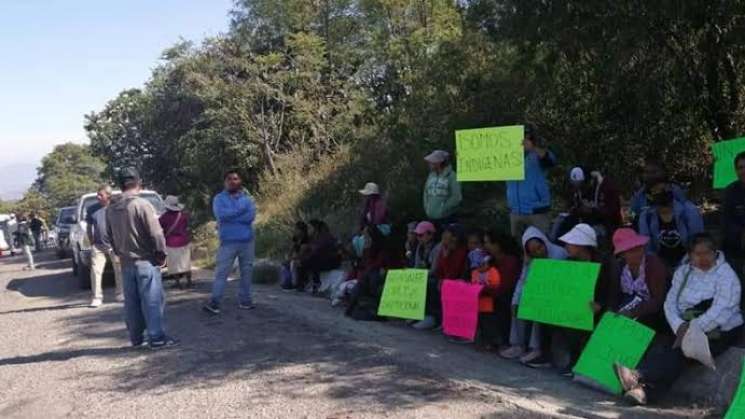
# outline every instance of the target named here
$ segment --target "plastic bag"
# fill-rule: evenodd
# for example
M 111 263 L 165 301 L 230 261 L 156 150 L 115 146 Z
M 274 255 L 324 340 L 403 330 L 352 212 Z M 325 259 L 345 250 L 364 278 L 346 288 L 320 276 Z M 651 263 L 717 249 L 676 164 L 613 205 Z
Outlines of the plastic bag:
M 685 356 L 688 358 L 696 360 L 715 371 L 716 369 L 715 362 L 711 354 L 709 344 L 708 338 L 704 332 L 695 322 L 691 322 L 689 327 L 682 341 L 682 350 Z

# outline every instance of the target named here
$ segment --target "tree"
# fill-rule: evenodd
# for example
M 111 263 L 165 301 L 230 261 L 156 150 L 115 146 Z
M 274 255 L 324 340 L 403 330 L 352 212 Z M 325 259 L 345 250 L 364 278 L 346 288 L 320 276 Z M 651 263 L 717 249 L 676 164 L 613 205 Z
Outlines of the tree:
M 52 208 L 58 208 L 70 205 L 83 194 L 95 191 L 98 185 L 102 183 L 103 179 L 102 175 L 105 169 L 104 163 L 92 155 L 89 146 L 71 143 L 66 143 L 55 147 L 53 151 L 43 158 L 41 165 L 38 169 L 38 175 L 33 191 L 48 201 L 48 205 Z M 29 195 L 35 199 L 35 195 Z

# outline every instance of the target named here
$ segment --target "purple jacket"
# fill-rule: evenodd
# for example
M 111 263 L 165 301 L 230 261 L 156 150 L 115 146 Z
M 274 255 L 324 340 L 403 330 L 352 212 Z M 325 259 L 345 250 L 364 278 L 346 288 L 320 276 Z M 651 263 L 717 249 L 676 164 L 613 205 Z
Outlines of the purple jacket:
M 367 225 L 373 225 L 388 224 L 388 209 L 385 200 L 379 195 L 372 195 L 366 198 L 360 217 L 360 226 L 361 228 Z
M 164 233 L 166 236 L 166 243 L 167 247 L 176 248 L 187 246 L 190 242 L 189 225 L 189 214 L 185 212 L 180 212 L 181 216 L 176 224 L 179 212 L 169 210 L 160 217 L 159 221 Z M 170 235 L 168 230 L 172 230 Z

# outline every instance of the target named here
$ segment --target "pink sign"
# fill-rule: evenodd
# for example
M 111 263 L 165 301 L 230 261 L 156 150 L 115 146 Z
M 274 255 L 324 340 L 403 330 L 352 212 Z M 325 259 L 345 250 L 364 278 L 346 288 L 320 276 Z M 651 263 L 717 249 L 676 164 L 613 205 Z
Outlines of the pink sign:
M 443 311 L 443 329 L 445 334 L 449 336 L 459 337 L 472 340 L 475 339 L 477 329 L 479 308 L 479 296 L 483 287 L 482 285 L 473 285 L 464 281 L 450 280 L 445 280 L 442 285 L 441 292 Z

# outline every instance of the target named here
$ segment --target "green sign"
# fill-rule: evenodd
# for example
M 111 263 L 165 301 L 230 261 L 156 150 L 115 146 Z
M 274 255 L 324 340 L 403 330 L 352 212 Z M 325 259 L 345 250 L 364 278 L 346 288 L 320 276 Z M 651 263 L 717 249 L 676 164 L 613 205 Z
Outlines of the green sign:
M 420 320 L 424 319 L 427 288 L 428 270 L 406 269 L 408 270 L 392 270 L 388 271 L 383 292 L 378 310 L 378 315 L 382 316 L 416 320 Z
M 594 299 L 595 286 L 600 269 L 600 264 L 595 263 L 540 259 L 535 259 L 531 263 L 519 306 L 518 315 L 520 319 L 528 320 L 576 329 L 592 331 L 594 323 L 594 316 L 590 304 Z
M 734 160 L 737 154 L 745 150 L 745 137 L 736 139 L 712 144 L 712 152 L 714 156 L 714 188 L 719 189 L 725 188 L 734 181 L 738 179 L 735 171 Z
M 524 131 L 524 126 L 506 126 L 500 127 L 464 130 L 456 131 L 457 178 L 458 182 L 476 181 L 524 180 L 524 151 L 523 147 Z
M 740 419 L 745 418 L 745 371 L 745 367 L 741 367 L 741 376 L 739 385 L 734 397 L 726 414 L 725 419 Z M 743 361 L 743 365 L 745 365 L 745 358 Z
M 597 326 L 574 368 L 576 374 L 587 377 L 614 394 L 622 394 L 622 387 L 614 369 L 614 364 L 619 363 L 624 366 L 633 369 L 637 366 L 652 340 L 655 334 L 653 330 L 629 318 L 613 313 L 606 313 Z

